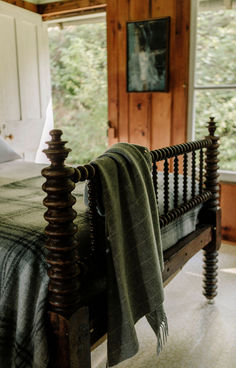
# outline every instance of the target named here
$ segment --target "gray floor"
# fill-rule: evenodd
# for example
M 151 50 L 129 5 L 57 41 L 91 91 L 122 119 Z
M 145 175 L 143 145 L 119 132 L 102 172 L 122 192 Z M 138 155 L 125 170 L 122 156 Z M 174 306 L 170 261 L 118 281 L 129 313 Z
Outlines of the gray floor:
M 178 275 L 165 287 L 165 307 L 168 318 L 169 326 L 169 335 L 167 343 L 159 357 L 156 356 L 156 339 L 145 319 L 140 320 L 137 326 L 137 331 L 140 343 L 140 349 L 138 354 L 134 357 L 116 366 L 118 368 L 189 368 L 232 368 L 236 367 L 236 246 L 228 245 L 222 245 L 219 260 L 219 283 L 218 294 L 213 305 L 207 304 L 201 293 L 202 275 L 202 254 L 200 253 L 193 257 Z M 95 353 L 93 357 L 93 367 L 102 368 L 105 366 L 105 345 L 102 345 Z

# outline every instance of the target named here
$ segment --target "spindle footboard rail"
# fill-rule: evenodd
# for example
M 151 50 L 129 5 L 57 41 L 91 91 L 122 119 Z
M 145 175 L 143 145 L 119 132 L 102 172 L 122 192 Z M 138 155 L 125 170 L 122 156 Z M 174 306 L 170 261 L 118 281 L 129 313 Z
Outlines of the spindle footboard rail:
M 188 211 L 211 198 L 212 194 L 211 190 L 204 189 L 203 180 L 203 164 L 204 154 L 203 149 L 211 146 L 213 141 L 209 138 L 204 139 L 168 147 L 157 150 L 151 151 L 153 163 L 153 181 L 158 203 L 158 168 L 157 163 L 164 160 L 164 168 L 163 172 L 164 176 L 164 214 L 160 215 L 160 226 L 161 228 L 180 217 Z M 170 191 L 169 183 L 170 165 L 168 160 L 174 158 L 174 168 L 173 172 L 174 180 L 174 206 L 171 210 L 169 203 Z M 179 162 L 180 156 L 183 156 L 183 187 L 180 189 L 179 180 Z M 188 199 L 188 178 L 189 176 L 188 153 L 191 153 L 191 166 L 190 171 L 191 177 L 191 198 Z M 196 154 L 199 150 L 199 182 L 196 181 Z M 183 192 L 183 198 L 182 203 L 180 203 L 179 196 L 181 189 Z M 198 195 L 196 192 L 197 186 L 198 184 Z
M 96 168 L 91 164 L 84 165 L 73 168 L 63 163 L 71 150 L 64 146 L 67 142 L 61 140 L 62 131 L 54 130 L 50 133 L 52 138 L 44 152 L 51 161 L 51 165 L 43 170 L 42 174 L 46 179 L 42 189 L 48 194 L 44 201 L 47 210 L 44 216 L 48 224 L 45 230 L 47 237 L 47 261 L 49 265 L 48 310 L 53 355 L 50 364 L 50 368 L 71 368 L 74 355 L 71 344 L 73 339 L 78 367 L 91 368 L 90 358 L 91 336 L 96 326 L 91 329 L 91 305 L 83 304 L 81 297 L 81 290 L 85 277 L 86 266 L 78 256 L 79 243 L 74 236 L 79 230 L 75 224 L 76 213 L 73 207 L 76 198 L 71 194 L 77 182 L 88 180 L 90 235 L 91 239 L 90 256 L 96 255 L 96 191 L 94 183 L 96 176 Z M 199 225 L 196 231 L 183 239 L 170 249 L 164 252 L 165 267 L 162 280 L 166 281 L 198 251 L 204 248 L 204 294 L 210 301 L 216 295 L 217 283 L 217 251 L 220 246 L 221 211 L 219 206 L 218 157 L 219 137 L 215 136 L 216 124 L 213 117 L 208 124 L 209 135 L 205 139 L 151 151 L 153 165 L 152 174 L 154 187 L 158 203 L 158 166 L 160 161 L 164 161 L 163 169 L 164 185 L 164 213 L 160 215 L 160 226 L 164 227 L 201 203 L 203 203 Z M 169 183 L 170 167 L 173 172 L 174 189 L 174 208 L 170 207 L 169 198 L 170 190 Z M 102 308 L 97 307 L 97 321 L 101 320 Z M 189 172 L 191 179 L 191 195 L 188 194 Z M 181 172 L 183 177 L 183 184 L 180 189 L 179 176 Z M 75 325 L 76 335 L 77 346 L 75 346 Z M 182 191 L 182 199 L 180 202 L 180 191 Z M 100 264 L 101 268 L 105 268 L 105 264 Z

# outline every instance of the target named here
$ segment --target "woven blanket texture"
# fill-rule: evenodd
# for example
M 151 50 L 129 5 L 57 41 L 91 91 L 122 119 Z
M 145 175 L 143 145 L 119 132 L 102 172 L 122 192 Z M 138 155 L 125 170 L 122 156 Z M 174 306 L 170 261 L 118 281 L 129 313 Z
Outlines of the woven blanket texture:
M 44 196 L 41 187 L 44 180 L 41 176 L 1 186 L 0 191 L 0 368 L 46 368 L 48 363 L 48 348 L 45 329 L 46 303 L 48 284 L 47 267 L 44 248 L 45 242 L 44 229 L 47 223 L 42 217 L 46 209 L 42 203 Z M 77 206 L 83 207 L 83 188 L 77 192 Z
M 105 211 L 105 222 L 109 249 L 108 258 L 108 362 L 109 366 L 115 365 L 137 353 L 138 349 L 137 337 L 134 325 L 142 316 L 146 315 L 147 319 L 157 336 L 157 350 L 160 351 L 166 338 L 168 327 L 163 305 L 164 298 L 162 281 L 163 259 L 162 245 L 158 211 L 151 174 L 151 167 L 152 163 L 150 153 L 145 147 L 123 143 L 118 143 L 110 148 L 106 153 L 93 162 L 98 170 L 101 183 L 102 202 L 100 206 L 100 212 Z

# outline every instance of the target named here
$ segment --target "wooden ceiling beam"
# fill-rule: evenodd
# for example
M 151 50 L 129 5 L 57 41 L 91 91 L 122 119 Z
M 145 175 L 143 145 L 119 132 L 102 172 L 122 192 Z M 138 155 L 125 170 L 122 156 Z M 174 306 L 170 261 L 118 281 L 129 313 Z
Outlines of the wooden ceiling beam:
M 86 11 L 90 12 L 93 10 L 94 12 L 99 11 L 105 11 L 106 7 L 106 0 L 68 0 L 66 1 L 59 1 L 51 3 L 39 4 L 38 7 L 38 13 L 41 14 L 44 20 L 54 19 L 60 16 L 68 16 L 77 13 L 86 13 Z
M 72 17 L 89 15 L 93 14 L 104 13 L 105 9 L 105 8 L 92 9 L 91 7 L 91 9 L 76 11 L 76 10 L 65 14 L 45 15 L 42 16 L 43 21 L 56 20 L 58 19 L 59 23 L 62 18 L 64 20 L 68 18 L 68 20 Z
M 13 5 L 15 5 L 22 8 L 26 9 L 33 12 L 37 13 L 38 11 L 37 5 L 26 1 L 20 0 L 3 0 L 3 1 Z

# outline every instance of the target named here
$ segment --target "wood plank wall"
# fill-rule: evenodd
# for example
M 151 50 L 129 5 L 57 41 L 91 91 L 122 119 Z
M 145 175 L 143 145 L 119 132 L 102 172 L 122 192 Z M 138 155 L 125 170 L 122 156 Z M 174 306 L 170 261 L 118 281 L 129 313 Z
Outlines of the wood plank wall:
M 220 202 L 222 209 L 222 238 L 229 241 L 236 242 L 236 187 L 236 183 L 232 183 L 222 182 L 220 184 Z
M 108 70 L 108 97 L 109 135 L 110 143 L 117 141 L 126 141 L 143 145 L 152 148 L 159 148 L 167 145 L 180 143 L 186 140 L 187 117 L 188 87 L 189 43 L 190 0 L 148 0 L 144 1 L 130 0 L 108 0 L 107 5 Z M 168 93 L 159 92 L 131 93 L 126 93 L 126 61 L 126 21 L 153 19 L 166 16 L 171 16 L 170 47 L 170 88 Z

